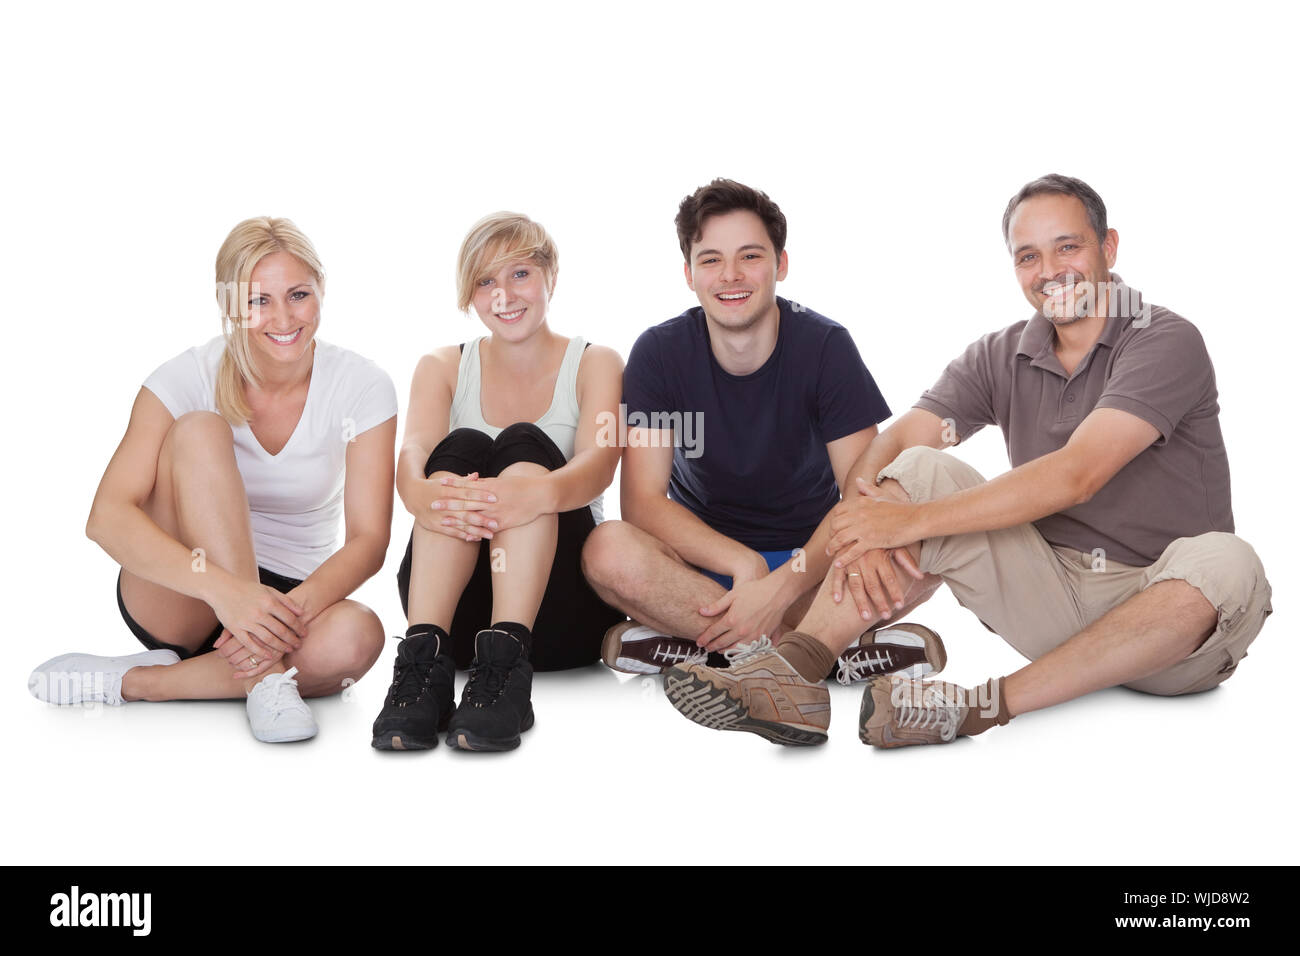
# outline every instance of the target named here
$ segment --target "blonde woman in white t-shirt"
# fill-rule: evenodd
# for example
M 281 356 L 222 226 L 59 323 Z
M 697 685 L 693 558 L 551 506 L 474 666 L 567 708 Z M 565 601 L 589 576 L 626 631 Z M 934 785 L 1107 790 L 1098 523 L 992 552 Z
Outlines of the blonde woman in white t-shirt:
M 582 545 L 601 517 L 601 495 L 613 478 L 620 452 L 614 426 L 621 396 L 622 360 L 614 350 L 559 335 L 548 326 L 548 312 L 558 272 L 556 245 L 543 227 L 523 215 L 502 212 L 484 218 L 471 229 L 462 246 L 458 267 L 459 308 L 473 308 L 487 333 L 464 344 L 436 349 L 421 358 L 414 373 L 396 488 L 415 526 L 397 579 L 409 627 L 398 649 L 390 692 L 372 728 L 372 746 L 389 751 L 433 748 L 442 732 L 452 747 L 470 750 L 512 749 L 534 721 L 530 693 L 533 672 L 594 664 L 606 629 L 626 617 L 603 603 L 585 580 L 580 565 Z M 456 665 L 470 671 L 458 708 L 452 692 Z
M 216 272 L 224 335 L 176 357 L 156 370 L 137 395 L 126 432 L 98 487 L 86 531 L 120 566 L 117 603 L 130 630 L 150 651 L 116 658 L 67 653 L 34 671 L 28 685 L 35 696 L 54 703 L 246 698 L 250 726 L 259 741 L 282 742 L 315 736 L 316 724 L 302 698 L 332 694 L 363 675 L 381 654 L 385 634 L 375 613 L 347 597 L 383 565 L 391 521 L 396 399 L 389 376 L 365 358 L 317 339 L 325 275 L 310 241 L 288 220 L 262 217 L 243 221 L 232 230 L 217 255 Z M 336 548 L 340 516 L 346 531 L 343 546 Z

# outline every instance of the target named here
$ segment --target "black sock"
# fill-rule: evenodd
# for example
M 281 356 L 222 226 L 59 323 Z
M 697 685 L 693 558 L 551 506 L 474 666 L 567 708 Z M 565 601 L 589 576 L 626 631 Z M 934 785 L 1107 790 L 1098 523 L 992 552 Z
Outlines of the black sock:
M 508 633 L 521 644 L 527 657 L 531 658 L 532 644 L 532 634 L 529 628 L 520 623 L 511 621 L 502 621 L 493 624 L 491 629 Z
M 451 640 L 447 632 L 439 626 L 432 624 L 422 623 L 408 626 L 405 636 L 407 638 L 422 636 L 436 637 L 438 641 L 438 656 L 451 655 Z

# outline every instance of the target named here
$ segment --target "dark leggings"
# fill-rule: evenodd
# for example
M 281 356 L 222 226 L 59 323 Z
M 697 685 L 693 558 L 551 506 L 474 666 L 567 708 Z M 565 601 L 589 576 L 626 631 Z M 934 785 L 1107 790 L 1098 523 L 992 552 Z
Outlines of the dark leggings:
M 533 628 L 532 664 L 536 671 L 558 670 L 588 665 L 598 659 L 604 631 L 627 616 L 600 601 L 581 572 L 580 559 L 582 548 L 595 523 L 590 507 L 585 506 L 559 514 L 556 548 L 548 583 Z M 448 434 L 431 453 L 423 470 L 426 476 L 441 470 L 464 476 L 475 471 L 482 477 L 497 477 L 507 466 L 524 461 L 537 463 L 554 472 L 567 462 L 555 443 L 533 423 L 516 423 L 504 429 L 495 440 L 476 430 L 461 427 Z M 482 541 L 475 570 L 459 600 L 450 629 L 454 659 L 458 668 L 467 668 L 473 659 L 475 634 L 491 625 L 492 581 L 490 566 L 491 539 Z M 398 572 L 398 588 L 404 615 L 409 604 L 413 535 Z M 437 587 L 436 579 L 417 583 L 417 587 Z

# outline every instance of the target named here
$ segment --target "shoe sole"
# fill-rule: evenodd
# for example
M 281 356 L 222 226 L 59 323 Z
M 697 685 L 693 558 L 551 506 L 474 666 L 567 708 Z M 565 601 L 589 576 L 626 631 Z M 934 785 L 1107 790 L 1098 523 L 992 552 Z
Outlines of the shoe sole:
M 858 647 L 889 646 L 891 642 L 886 640 L 877 645 L 874 641 L 868 644 L 861 642 L 867 635 L 892 630 L 901 630 L 921 639 L 925 655 L 925 661 L 908 667 L 892 671 L 866 675 L 855 682 L 861 682 L 873 676 L 887 676 L 894 675 L 906 677 L 910 679 L 922 679 L 930 677 L 942 671 L 947 663 L 946 649 L 939 635 L 930 628 L 912 622 L 886 623 L 866 631 L 859 640 L 859 644 L 846 650 L 845 654 L 849 654 Z
M 495 738 L 483 737 L 462 729 L 449 732 L 446 737 L 446 744 L 453 749 L 474 752 L 502 752 L 517 749 L 521 742 L 521 734 L 534 726 L 534 712 L 530 709 L 521 724 L 520 735 L 503 738 Z
M 811 746 L 825 743 L 828 738 L 826 733 L 750 717 L 746 707 L 723 690 L 689 672 L 673 668 L 666 672 L 664 685 L 665 693 L 674 707 L 684 716 L 696 723 L 708 728 L 718 730 L 751 732 L 773 743 L 788 746 Z
M 864 690 L 859 716 L 859 739 L 864 744 L 872 746 L 879 746 L 872 740 L 866 724 L 874 714 L 874 694 L 870 680 Z
M 448 711 L 432 736 L 415 735 L 408 733 L 391 731 L 373 736 L 371 746 L 375 749 L 387 751 L 416 751 L 434 749 L 438 743 L 439 735 L 445 732 L 450 721 L 452 711 Z
M 314 738 L 317 734 L 319 730 L 313 730 L 309 732 L 296 732 L 283 735 L 263 735 L 253 734 L 254 738 L 260 742 L 267 743 L 290 743 L 304 741 Z
M 624 656 L 621 652 L 623 648 L 622 636 L 638 625 L 633 620 L 612 626 L 606 633 L 601 646 L 601 659 L 606 666 L 617 672 L 645 676 L 661 675 L 665 670 L 664 666 L 652 664 L 635 658 Z
M 376 749 L 387 751 L 415 751 L 433 749 L 438 745 L 438 737 L 423 737 L 398 733 L 376 736 L 372 739 L 371 746 Z

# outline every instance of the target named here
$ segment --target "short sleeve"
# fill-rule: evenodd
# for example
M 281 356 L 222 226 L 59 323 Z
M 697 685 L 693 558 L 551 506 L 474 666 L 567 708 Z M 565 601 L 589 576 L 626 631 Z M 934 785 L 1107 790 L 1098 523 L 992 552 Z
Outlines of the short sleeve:
M 1146 327 L 1137 329 L 1117 346 L 1106 386 L 1095 406 L 1120 409 L 1146 421 L 1160 432 L 1162 443 L 1168 440 L 1181 420 L 1208 396 L 1213 397 L 1215 389 L 1213 367 L 1201 334 L 1192 323 L 1170 313 L 1159 317 Z
M 848 329 L 838 326 L 830 330 L 823 344 L 816 395 L 818 422 L 823 442 L 827 443 L 876 425 L 890 417 L 891 412 L 873 377 L 865 365 Z
M 659 412 L 670 412 L 676 410 L 666 387 L 664 370 L 657 331 L 651 328 L 642 333 L 634 344 L 625 367 L 623 377 L 623 402 L 629 415 L 639 412 L 647 416 Z
M 355 423 L 355 434 L 361 434 L 399 414 L 395 387 L 389 375 L 370 360 L 363 360 L 355 373 L 360 380 L 357 396 L 353 402 L 350 415 Z
M 215 395 L 207 383 L 207 379 L 201 366 L 198 350 L 190 349 L 164 363 L 146 378 L 142 385 L 159 399 L 175 419 L 189 412 L 215 410 Z
M 914 406 L 931 412 L 940 418 L 953 420 L 959 442 L 964 441 L 985 425 L 996 424 L 991 353 L 991 336 L 985 336 L 969 345 L 962 354 L 950 362 L 934 385 L 923 393 Z

